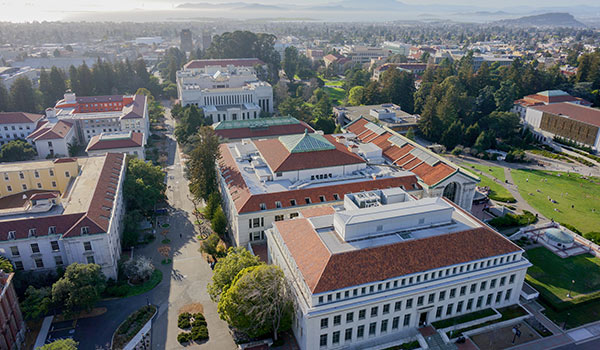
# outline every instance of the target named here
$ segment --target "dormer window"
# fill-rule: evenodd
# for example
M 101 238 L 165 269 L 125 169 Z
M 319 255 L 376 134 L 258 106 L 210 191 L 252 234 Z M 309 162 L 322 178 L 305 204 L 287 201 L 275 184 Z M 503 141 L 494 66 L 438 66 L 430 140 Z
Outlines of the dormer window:
M 89 227 L 85 226 L 84 226 L 82 227 L 81 228 L 81 234 L 84 235 L 89 234 Z
M 282 206 L 281 202 L 279 201 L 277 201 L 275 202 L 276 208 L 281 208 Z
M 319 197 L 320 202 L 325 202 L 326 201 L 325 196 L 321 195 Z
M 35 237 L 36 235 L 36 228 L 30 228 L 29 231 L 28 236 L 31 237 Z
M 20 179 L 24 179 L 24 173 L 23 172 L 19 172 L 19 175 Z
M 305 200 L 306 204 L 311 204 L 311 200 L 310 197 L 306 197 Z
M 51 226 L 48 228 L 48 232 L 49 236 L 51 234 L 56 234 L 56 226 Z
M 296 206 L 296 200 L 295 199 L 291 199 L 290 201 L 290 205 L 292 206 Z
M 260 203 L 259 206 L 260 206 L 260 210 L 266 210 L 267 208 L 266 209 L 266 204 L 264 203 Z
M 8 238 L 9 240 L 13 240 L 16 239 L 16 231 L 9 231 L 8 234 Z
M 336 201 L 340 200 L 339 195 L 336 193 L 334 193 L 333 196 L 334 200 L 336 200 Z

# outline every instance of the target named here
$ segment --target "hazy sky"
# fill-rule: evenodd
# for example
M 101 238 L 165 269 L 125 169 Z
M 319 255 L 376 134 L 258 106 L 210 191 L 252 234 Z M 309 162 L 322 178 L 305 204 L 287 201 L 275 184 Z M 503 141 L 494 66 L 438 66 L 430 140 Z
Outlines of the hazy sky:
M 65 17 L 69 12 L 92 11 L 118 11 L 139 9 L 148 10 L 163 10 L 170 9 L 179 4 L 186 2 L 206 2 L 213 3 L 236 2 L 263 3 L 267 4 L 280 3 L 293 3 L 297 5 L 322 4 L 337 2 L 341 0 L 303 0 L 292 2 L 288 0 L 104 0 L 100 1 L 96 0 L 0 0 L 0 21 L 58 20 Z M 408 4 L 434 4 L 438 3 L 462 5 L 470 5 L 491 8 L 501 8 L 513 6 L 529 6 L 533 7 L 542 6 L 575 6 L 574 4 L 563 0 L 505 0 L 501 1 L 469 0 L 401 0 Z M 578 0 L 576 4 L 598 5 L 598 0 Z

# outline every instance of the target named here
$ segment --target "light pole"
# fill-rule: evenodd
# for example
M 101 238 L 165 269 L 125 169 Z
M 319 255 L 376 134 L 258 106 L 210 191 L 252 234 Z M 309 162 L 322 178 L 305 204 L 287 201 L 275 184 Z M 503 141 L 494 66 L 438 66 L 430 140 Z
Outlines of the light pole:
M 573 297 L 571 295 L 572 290 L 574 286 L 575 281 L 573 280 L 572 279 L 572 283 L 568 294 L 567 295 L 568 299 L 569 298 Z

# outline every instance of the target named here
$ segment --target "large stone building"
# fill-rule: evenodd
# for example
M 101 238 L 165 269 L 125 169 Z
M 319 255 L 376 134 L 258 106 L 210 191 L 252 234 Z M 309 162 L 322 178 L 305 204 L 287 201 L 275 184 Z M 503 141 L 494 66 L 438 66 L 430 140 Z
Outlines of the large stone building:
M 78 97 L 73 93 L 67 92 L 62 100 L 58 101 L 54 108 L 46 109 L 46 118 L 39 122 L 37 128 L 28 138 L 36 147 L 40 158 L 57 155 L 67 156 L 69 145 L 76 143 L 86 146 L 93 137 L 104 133 L 125 132 L 135 132 L 143 134 L 144 145 L 150 133 L 150 125 L 148 111 L 148 100 L 146 95 L 123 95 Z
M 194 60 L 187 63 L 177 74 L 178 96 L 182 106 L 194 105 L 202 108 L 206 117 L 211 117 L 214 123 L 226 120 L 236 120 L 257 119 L 262 112 L 273 113 L 273 92 L 270 84 L 259 79 L 255 67 L 259 66 L 266 70 L 266 63 L 254 58 L 245 58 L 241 59 Z
M 277 222 L 267 232 L 269 262 L 281 267 L 291 287 L 295 306 L 291 327 L 302 350 L 325 349 L 355 349 L 382 348 L 384 344 L 396 343 L 415 338 L 418 328 L 433 322 L 485 309 L 509 306 L 517 303 L 527 269 L 531 265 L 523 256 L 523 250 L 462 209 L 445 198 L 427 198 L 416 200 L 400 188 L 346 194 L 342 205 L 300 211 L 300 217 Z
M 228 120 L 219 122 L 212 125 L 216 135 L 223 139 L 229 140 L 254 139 L 258 139 L 273 138 L 286 135 L 299 134 L 303 133 L 305 130 L 310 133 L 316 132 L 311 126 L 304 122 L 300 121 L 292 117 L 289 116 L 285 117 L 277 117 L 242 120 Z
M 423 190 L 422 197 L 446 197 L 464 209 L 470 211 L 475 193 L 475 187 L 479 180 L 476 176 L 463 170 L 459 167 L 432 152 L 415 142 L 401 135 L 388 127 L 375 124 L 364 117 L 360 117 L 344 127 L 344 130 L 350 133 L 363 143 L 367 144 L 382 155 L 383 164 L 410 172 L 416 175 Z
M 600 110 L 595 108 L 588 107 L 568 102 L 529 107 L 527 110 L 524 121 L 533 132 L 535 136 L 540 142 L 551 143 L 555 136 L 573 141 L 581 145 L 589 147 L 595 150 L 600 150 Z
M 341 49 L 341 53 L 349 59 L 350 59 L 352 63 L 360 64 L 364 64 L 369 63 L 371 59 L 384 58 L 389 56 L 390 51 L 386 49 L 378 47 L 373 47 L 353 45 L 346 45 Z
M 511 112 L 517 113 L 523 120 L 529 107 L 548 105 L 556 103 L 568 102 L 590 107 L 593 104 L 581 98 L 575 97 L 561 90 L 547 90 L 523 97 L 523 98 L 515 101 Z
M 36 129 L 37 124 L 43 117 L 43 115 L 20 112 L 0 112 L 0 145 L 2 145 L 16 139 L 26 139 L 27 136 Z
M 117 278 L 117 264 L 121 251 L 120 236 L 124 209 L 122 191 L 126 167 L 124 154 L 109 153 L 103 156 L 76 159 L 68 158 L 63 159 L 12 163 L 0 165 L 0 175 L 4 184 L 0 186 L 0 255 L 10 259 L 17 270 L 29 270 L 42 271 L 51 270 L 74 263 L 97 263 L 108 278 Z
M 15 273 L 6 273 L 0 269 L 0 349 L 15 350 L 20 349 L 25 337 L 26 326 L 22 316 L 17 297 L 12 280 Z

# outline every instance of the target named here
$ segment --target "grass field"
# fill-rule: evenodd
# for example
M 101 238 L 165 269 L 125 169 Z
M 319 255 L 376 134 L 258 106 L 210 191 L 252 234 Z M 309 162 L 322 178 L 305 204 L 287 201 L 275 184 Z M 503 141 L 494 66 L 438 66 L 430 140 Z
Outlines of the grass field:
M 562 327 L 566 321 L 566 328 L 574 328 L 592 322 L 600 320 L 600 300 L 597 300 L 576 306 L 563 311 L 557 311 L 553 309 L 541 300 L 537 300 L 541 305 L 547 309 L 543 313 L 556 324 Z
M 480 179 L 478 186 L 486 187 L 490 188 L 489 198 L 495 200 L 505 202 L 515 202 L 515 199 L 508 190 L 498 183 L 494 181 L 485 175 L 481 175 L 474 172 L 469 167 L 465 167 L 466 170 L 475 173 Z M 483 171 L 489 174 L 488 168 L 477 164 L 468 163 L 477 167 L 474 168 Z M 493 169 L 491 170 L 495 171 L 499 177 L 500 175 L 500 171 Z M 497 179 L 500 181 L 504 182 L 504 175 L 502 171 L 502 179 Z M 499 167 L 492 167 L 494 168 L 498 168 L 501 170 L 503 169 Z
M 571 295 L 575 298 L 579 295 L 586 294 L 600 290 L 600 259 L 588 254 L 575 256 L 563 259 L 543 247 L 531 249 L 526 252 L 528 260 L 534 265 L 527 270 L 527 281 L 539 290 L 539 287 L 543 288 L 555 295 L 558 298 L 562 300 L 570 300 L 566 296 L 571 290 Z M 571 283 L 574 279 L 575 283 Z
M 342 88 L 338 87 L 325 87 L 322 89 L 328 93 L 329 97 L 330 100 L 333 105 L 339 105 L 341 102 L 345 97 L 345 92 Z
M 519 170 L 511 169 L 512 177 L 519 189 L 520 194 L 529 204 L 546 217 L 555 221 L 572 225 L 583 233 L 597 231 L 600 226 L 600 186 L 598 178 L 582 179 L 580 174 L 572 174 L 568 177 L 566 173 L 535 170 Z M 556 205 L 549 201 L 548 197 L 556 201 Z
M 505 180 L 504 168 L 503 167 L 495 166 L 488 166 L 480 164 L 472 163 L 468 163 L 473 168 L 483 172 L 492 176 L 499 180 L 499 181 L 504 182 Z

